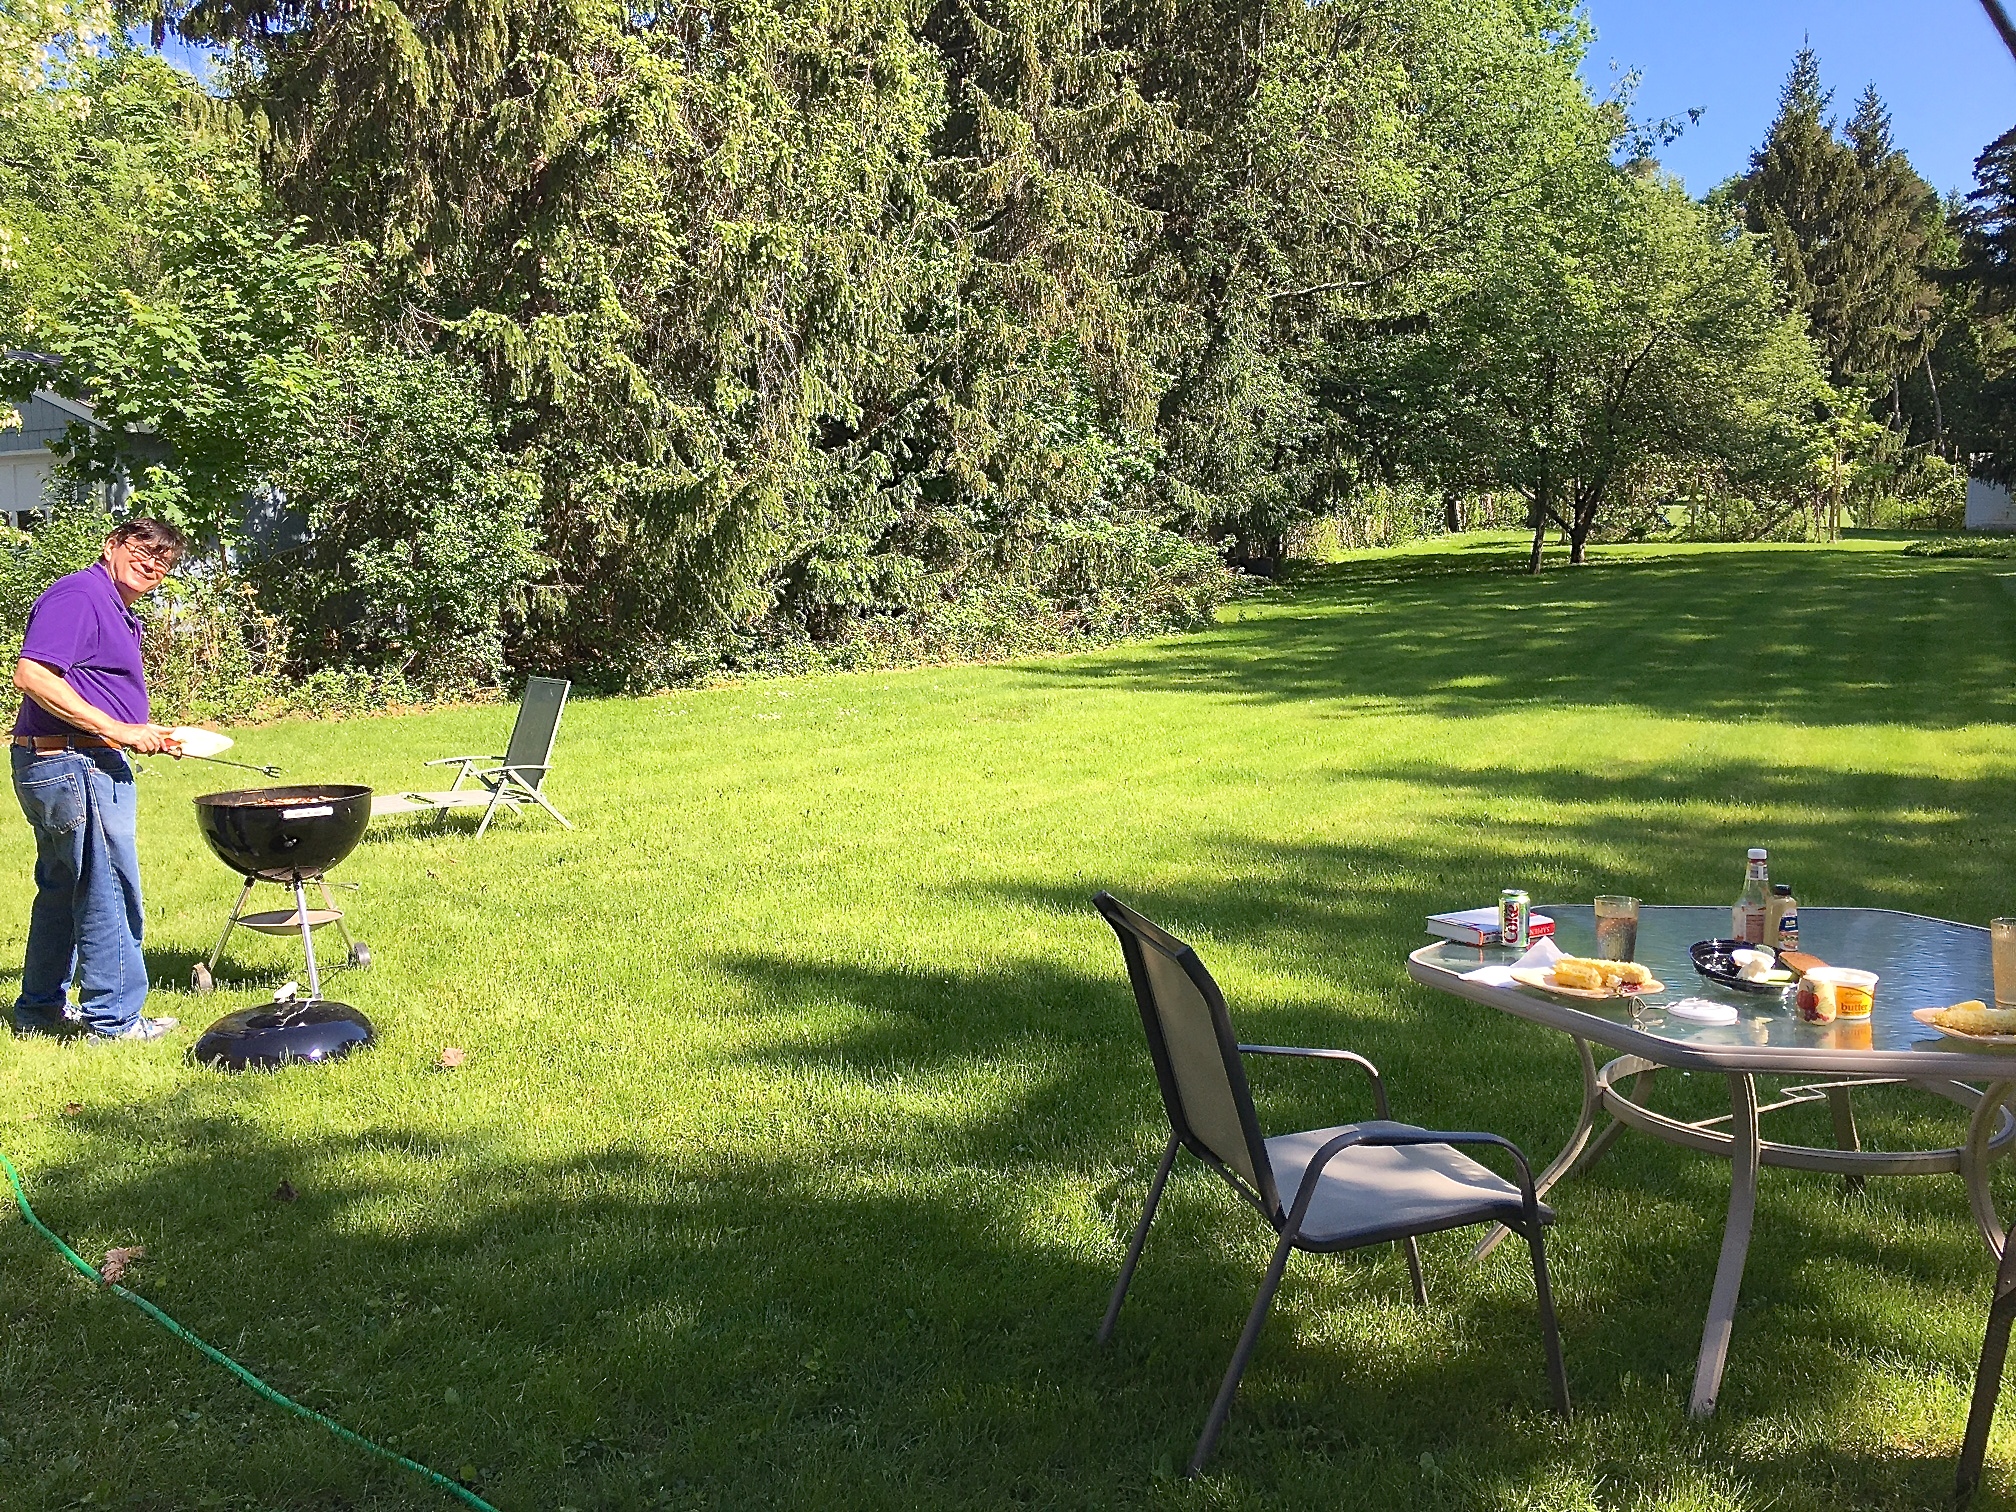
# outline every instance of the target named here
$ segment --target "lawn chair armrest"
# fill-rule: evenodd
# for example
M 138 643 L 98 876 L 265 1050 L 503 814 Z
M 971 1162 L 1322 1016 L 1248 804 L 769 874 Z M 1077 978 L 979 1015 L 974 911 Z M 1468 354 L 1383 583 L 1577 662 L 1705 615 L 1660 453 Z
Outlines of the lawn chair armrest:
M 1356 1146 L 1470 1145 L 1499 1147 L 1508 1152 L 1516 1165 L 1526 1226 L 1537 1229 L 1539 1220 L 1537 1197 L 1528 1161 L 1517 1145 L 1502 1136 L 1485 1132 L 1424 1130 L 1370 1131 L 1354 1129 L 1331 1140 L 1320 1148 L 1305 1170 L 1287 1218 L 1286 1235 L 1299 1234 L 1301 1223 L 1318 1187 L 1322 1171 L 1339 1153 Z
M 1342 1049 L 1240 1044 L 1237 1049 L 1244 1054 L 1316 1059 L 1348 1062 L 1362 1068 L 1371 1082 L 1377 1115 L 1381 1120 L 1390 1118 L 1390 1108 L 1383 1080 L 1375 1065 L 1362 1055 Z
M 424 766 L 429 766 L 487 761 L 500 761 L 504 758 L 500 755 L 482 754 L 453 756 L 429 760 L 423 763 Z

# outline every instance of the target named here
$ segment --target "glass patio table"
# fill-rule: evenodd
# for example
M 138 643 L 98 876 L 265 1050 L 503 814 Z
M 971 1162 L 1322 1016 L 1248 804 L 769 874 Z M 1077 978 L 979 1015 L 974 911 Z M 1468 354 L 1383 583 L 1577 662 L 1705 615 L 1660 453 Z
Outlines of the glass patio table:
M 1689 1404 L 1694 1416 L 1712 1414 L 1725 1365 L 1754 1215 L 1758 1169 L 1765 1165 L 1837 1173 L 1853 1183 L 1871 1175 L 1959 1173 L 1990 1254 L 2000 1257 L 2006 1237 L 1989 1189 L 1990 1166 L 2016 1142 L 2016 1121 L 2006 1105 L 2016 1091 L 2016 1053 L 1948 1038 L 1911 1017 L 1911 1010 L 1975 998 L 1992 1001 L 1991 945 L 1985 928 L 1881 909 L 1800 907 L 1800 948 L 1834 965 L 1874 971 L 1881 977 L 1871 1017 L 1816 1025 L 1798 1018 L 1790 992 L 1753 993 L 1722 987 L 1697 973 L 1688 951 L 1693 942 L 1729 935 L 1730 912 L 1724 907 L 1646 906 L 1641 909 L 1637 955 L 1667 990 L 1641 999 L 1580 1000 L 1557 997 L 1538 988 L 1470 979 L 1464 974 L 1517 959 L 1518 951 L 1440 941 L 1412 952 L 1407 968 L 1414 981 L 1567 1033 L 1577 1048 L 1583 1080 L 1582 1110 L 1567 1144 L 1535 1182 L 1541 1195 L 1574 1170 L 1586 1169 L 1626 1127 L 1733 1162 L 1729 1210 Z M 1855 1086 L 1914 1085 L 1970 1110 L 1966 1138 L 1957 1148 L 1904 1151 L 1864 1150 L 1857 1133 L 1851 1097 Z M 1723 1074 L 1729 1086 L 1731 1113 L 1690 1123 L 1656 1112 L 1643 1099 L 1660 1068 Z M 1832 1110 L 1834 1148 L 1777 1143 L 1760 1137 L 1761 1114 L 1824 1099 Z M 1555 943 L 1568 954 L 1594 954 L 1594 909 L 1586 905 L 1535 905 L 1556 921 Z M 1689 996 L 1735 1007 L 1736 1023 L 1712 1025 L 1673 1016 L 1664 1007 Z M 1760 1106 L 1756 1076 L 1805 1078 Z M 1591 1045 L 1623 1052 L 1599 1069 Z M 1505 1235 L 1499 1228 L 1476 1248 L 1479 1259 Z

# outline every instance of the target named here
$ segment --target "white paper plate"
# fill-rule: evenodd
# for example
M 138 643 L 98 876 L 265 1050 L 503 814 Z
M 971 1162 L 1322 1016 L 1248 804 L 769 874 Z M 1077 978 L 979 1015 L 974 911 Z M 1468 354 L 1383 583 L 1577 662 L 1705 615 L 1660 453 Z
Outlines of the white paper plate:
M 1697 997 L 1689 997 L 1664 1006 L 1664 1011 L 1673 1016 L 1705 1024 L 1726 1025 L 1735 1023 L 1740 1015 L 1734 1007 Z
M 1618 986 L 1599 990 L 1575 988 L 1561 985 L 1555 980 L 1552 966 L 1542 969 L 1515 967 L 1509 970 L 1514 981 L 1562 996 L 1592 1000 L 1603 1000 L 1620 997 L 1640 996 L 1661 993 L 1666 990 L 1666 985 L 1655 980 L 1633 987 Z
M 1970 1044 L 1993 1047 L 2006 1050 L 2016 1049 L 2016 1035 L 2006 1034 L 1982 1036 L 1946 1027 L 1931 1016 L 1942 1010 L 1935 1008 L 1922 1008 L 1912 1011 L 1912 1017 L 1932 1028 L 1945 1037 Z
M 171 732 L 182 754 L 200 757 L 209 757 L 219 755 L 233 746 L 234 740 L 218 732 L 197 727 L 182 726 L 174 728 Z

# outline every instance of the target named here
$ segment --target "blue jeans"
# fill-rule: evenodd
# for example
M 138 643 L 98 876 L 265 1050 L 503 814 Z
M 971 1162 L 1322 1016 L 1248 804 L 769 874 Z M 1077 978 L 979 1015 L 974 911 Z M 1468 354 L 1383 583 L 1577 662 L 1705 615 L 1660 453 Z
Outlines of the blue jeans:
M 20 993 L 13 1011 L 17 1028 L 59 1030 L 65 1026 L 67 994 L 74 975 L 79 997 L 76 1017 L 93 1033 L 117 1034 L 139 1019 L 149 986 L 142 950 L 144 919 L 137 850 L 135 778 L 124 752 L 107 748 L 39 753 L 17 745 L 12 750 L 14 791 L 37 839 L 36 895 L 32 906 Z

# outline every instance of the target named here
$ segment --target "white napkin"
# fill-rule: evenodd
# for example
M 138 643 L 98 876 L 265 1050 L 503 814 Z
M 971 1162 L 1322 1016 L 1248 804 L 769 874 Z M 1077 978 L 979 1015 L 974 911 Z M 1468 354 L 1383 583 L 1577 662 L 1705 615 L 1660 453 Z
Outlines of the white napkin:
M 1511 974 L 1513 969 L 1544 969 L 1565 955 L 1549 937 L 1542 937 L 1514 963 L 1488 965 L 1463 974 L 1463 979 L 1493 986 L 1511 986 L 1516 984 Z

